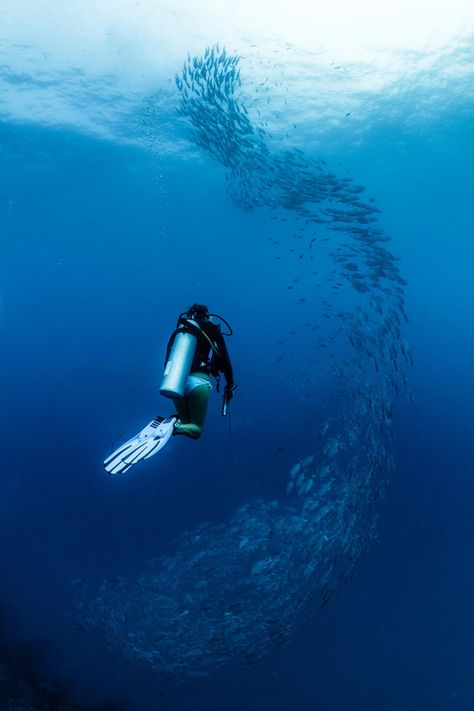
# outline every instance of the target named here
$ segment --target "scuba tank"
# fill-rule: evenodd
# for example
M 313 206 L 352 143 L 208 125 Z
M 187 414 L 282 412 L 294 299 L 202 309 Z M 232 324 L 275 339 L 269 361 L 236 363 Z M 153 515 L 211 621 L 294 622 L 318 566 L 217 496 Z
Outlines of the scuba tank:
M 169 357 L 166 363 L 160 388 L 160 394 L 167 398 L 183 397 L 187 380 L 190 373 L 192 364 L 196 350 L 198 337 L 201 332 L 201 329 L 198 323 L 190 318 L 186 318 L 180 317 L 176 331 L 176 333 Z

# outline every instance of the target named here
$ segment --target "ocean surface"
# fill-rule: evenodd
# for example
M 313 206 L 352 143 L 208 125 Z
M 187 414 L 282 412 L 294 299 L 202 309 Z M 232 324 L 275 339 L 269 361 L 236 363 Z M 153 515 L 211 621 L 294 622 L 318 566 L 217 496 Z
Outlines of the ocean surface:
M 450 11 L 423 3 L 353 7 L 341 1 L 321 11 L 245 2 L 232 12 L 221 3 L 163 2 L 71 3 L 60 9 L 47 0 L 27 3 L 26 16 L 9 0 L 0 11 L 0 158 L 0 471 L 0 708 L 177 711 L 467 711 L 474 707 L 474 326 L 472 9 L 459 0 Z M 221 416 L 222 392 L 212 391 L 204 434 L 198 442 L 175 437 L 155 456 L 118 476 L 106 475 L 102 460 L 157 415 L 170 415 L 174 404 L 158 395 L 165 349 L 179 314 L 194 302 L 204 303 L 233 326 L 227 342 L 238 386 L 228 417 Z

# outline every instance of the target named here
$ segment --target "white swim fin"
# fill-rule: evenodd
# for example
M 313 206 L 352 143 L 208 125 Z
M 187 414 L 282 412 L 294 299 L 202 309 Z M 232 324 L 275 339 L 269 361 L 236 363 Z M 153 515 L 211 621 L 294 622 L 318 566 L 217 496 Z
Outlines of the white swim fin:
M 166 419 L 159 417 L 153 420 L 142 430 L 134 437 L 129 440 L 114 451 L 104 462 L 104 466 L 107 472 L 111 474 L 119 474 L 125 472 L 141 460 L 146 459 L 157 453 L 169 440 L 173 432 L 175 422 L 177 418 L 174 414 Z

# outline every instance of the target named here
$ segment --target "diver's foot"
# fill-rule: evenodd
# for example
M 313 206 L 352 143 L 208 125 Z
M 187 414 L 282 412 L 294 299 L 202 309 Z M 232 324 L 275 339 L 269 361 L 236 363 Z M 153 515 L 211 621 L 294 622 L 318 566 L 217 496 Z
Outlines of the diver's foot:
M 174 425 L 172 435 L 182 435 L 195 440 L 200 438 L 202 433 L 202 428 L 197 425 L 193 423 L 183 423 L 178 419 Z
M 152 435 L 153 439 L 159 439 L 166 435 L 170 428 L 171 422 L 174 430 L 175 420 L 176 422 L 177 415 L 174 414 L 167 417 L 157 416 L 155 418 L 151 424 L 152 430 Z

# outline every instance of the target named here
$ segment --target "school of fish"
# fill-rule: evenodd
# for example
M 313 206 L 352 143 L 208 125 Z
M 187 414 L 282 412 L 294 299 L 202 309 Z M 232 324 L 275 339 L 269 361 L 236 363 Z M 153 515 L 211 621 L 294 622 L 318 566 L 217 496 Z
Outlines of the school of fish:
M 303 616 L 318 610 L 351 575 L 356 562 L 376 537 L 377 503 L 393 468 L 392 423 L 396 395 L 407 388 L 407 370 L 413 361 L 409 346 L 402 336 L 403 322 L 407 320 L 404 295 L 406 285 L 395 258 L 388 247 L 389 238 L 378 225 L 379 211 L 353 178 L 335 176 L 324 163 L 296 149 L 272 150 L 264 128 L 254 122 L 243 98 L 239 56 L 215 45 L 199 57 L 188 57 L 175 82 L 181 96 L 180 113 L 190 125 L 190 139 L 227 170 L 228 193 L 242 210 L 264 210 L 267 225 L 278 224 L 280 232 L 288 230 L 292 246 L 289 255 L 277 254 L 274 259 L 293 259 L 296 266 L 325 263 L 326 270 L 311 271 L 316 287 L 321 279 L 326 280 L 321 314 L 334 326 L 334 337 L 314 338 L 323 363 L 342 391 L 340 413 L 323 424 L 317 443 L 310 443 L 312 453 L 291 467 L 285 501 L 254 500 L 238 508 L 228 522 L 219 525 L 203 524 L 180 537 L 172 554 L 155 559 L 140 578 L 104 581 L 98 593 L 81 595 L 78 605 L 82 624 L 100 625 L 110 645 L 132 659 L 140 660 L 160 672 L 181 677 L 205 675 L 235 659 L 254 664 L 271 649 L 290 640 Z M 300 305 L 314 297 L 313 290 L 305 296 L 296 294 L 298 276 L 288 287 Z M 269 237 L 275 249 L 281 248 L 279 240 Z

